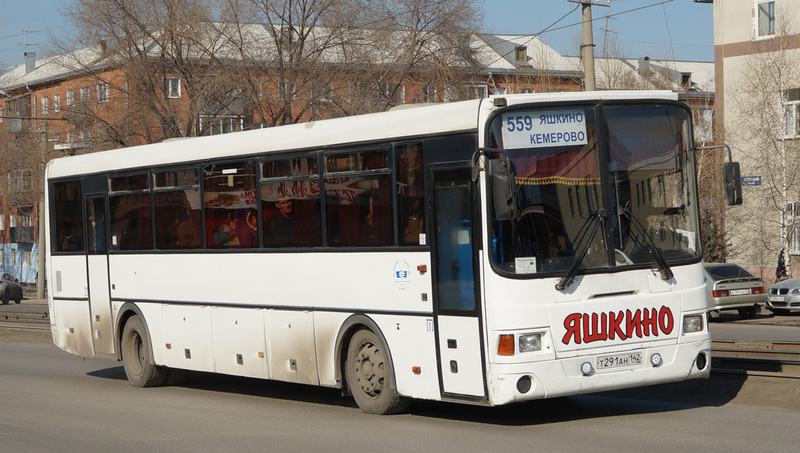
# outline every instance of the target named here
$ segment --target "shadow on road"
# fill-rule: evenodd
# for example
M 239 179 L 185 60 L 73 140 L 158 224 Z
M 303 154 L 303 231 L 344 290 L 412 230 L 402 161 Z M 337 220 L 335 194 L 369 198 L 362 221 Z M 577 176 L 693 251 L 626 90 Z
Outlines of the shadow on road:
M 732 375 L 719 375 L 706 380 L 695 380 L 601 393 L 519 403 L 496 407 L 489 407 L 419 400 L 413 401 L 407 413 L 415 416 L 457 420 L 477 423 L 520 426 L 543 424 L 613 416 L 645 414 L 674 411 L 703 406 L 723 406 L 737 397 L 748 377 Z M 174 387 L 203 391 L 218 392 L 357 409 L 352 397 L 342 397 L 342 390 L 282 382 L 198 372 L 188 372 L 183 383 Z M 123 366 L 116 366 L 87 373 L 92 377 L 115 380 L 126 380 Z

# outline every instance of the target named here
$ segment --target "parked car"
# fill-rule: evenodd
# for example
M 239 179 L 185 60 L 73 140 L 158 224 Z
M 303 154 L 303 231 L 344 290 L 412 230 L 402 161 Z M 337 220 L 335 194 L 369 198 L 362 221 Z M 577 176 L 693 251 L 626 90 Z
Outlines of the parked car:
M 3 304 L 8 304 L 12 298 L 18 305 L 20 303 L 23 297 L 23 291 L 18 280 L 14 278 L 8 273 L 2 273 L 0 276 L 0 285 L 2 285 L 1 294 Z
M 791 311 L 800 311 L 800 277 L 779 282 L 769 287 L 766 298 L 766 305 L 771 311 L 777 315 L 783 315 L 787 314 Z
M 737 309 L 741 319 L 751 319 L 760 311 L 765 302 L 765 293 L 763 281 L 745 269 L 736 264 L 730 263 L 705 263 L 704 267 L 707 286 L 708 312 Z

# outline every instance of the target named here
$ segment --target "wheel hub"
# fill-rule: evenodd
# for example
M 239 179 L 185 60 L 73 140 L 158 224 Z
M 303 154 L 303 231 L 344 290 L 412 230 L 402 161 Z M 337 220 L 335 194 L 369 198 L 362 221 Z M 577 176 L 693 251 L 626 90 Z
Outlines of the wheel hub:
M 359 385 L 364 393 L 373 397 L 379 396 L 382 393 L 384 377 L 383 372 L 384 364 L 382 354 L 374 344 L 368 342 L 363 344 L 359 350 L 357 357 L 357 365 L 356 374 Z

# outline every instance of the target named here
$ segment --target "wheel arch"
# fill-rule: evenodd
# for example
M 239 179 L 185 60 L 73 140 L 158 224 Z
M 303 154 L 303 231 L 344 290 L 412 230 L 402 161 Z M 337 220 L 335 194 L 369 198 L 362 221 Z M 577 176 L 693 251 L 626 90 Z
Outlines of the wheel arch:
M 394 363 L 389 345 L 378 324 L 366 314 L 355 314 L 348 317 L 343 323 L 340 328 L 336 339 L 335 348 L 335 379 L 339 384 L 342 391 L 346 396 L 350 394 L 348 386 L 346 382 L 344 369 L 347 355 L 347 351 L 351 339 L 356 332 L 360 330 L 369 330 L 377 336 L 386 346 L 386 358 L 391 361 L 393 373 L 394 371 Z M 396 376 L 392 376 L 394 382 L 396 382 Z
M 138 316 L 141 318 L 147 332 L 146 332 L 150 341 L 150 348 L 148 351 L 148 358 L 152 364 L 154 361 L 154 355 L 152 349 L 152 336 L 149 331 L 149 326 L 140 308 L 135 303 L 127 302 L 120 307 L 117 317 L 115 328 L 114 348 L 116 352 L 115 354 L 118 361 L 122 359 L 121 346 L 124 327 L 128 319 L 134 316 Z

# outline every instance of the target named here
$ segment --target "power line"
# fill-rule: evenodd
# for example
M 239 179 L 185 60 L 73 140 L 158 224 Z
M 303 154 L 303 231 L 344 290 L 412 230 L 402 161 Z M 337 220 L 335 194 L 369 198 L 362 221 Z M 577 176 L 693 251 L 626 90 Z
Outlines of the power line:
M 578 4 L 573 10 L 567 13 L 552 24 L 539 32 L 534 34 L 531 38 L 522 44 L 526 45 L 544 33 L 563 29 L 583 24 L 583 21 L 555 28 L 552 27 L 579 8 L 581 4 Z M 610 14 L 592 19 L 592 22 L 599 20 L 606 19 L 625 14 L 661 5 L 671 2 L 675 0 L 663 0 L 663 1 L 656 3 L 623 11 L 616 13 Z M 493 64 L 514 52 L 513 50 L 502 55 L 495 60 L 479 69 L 480 70 L 486 69 Z
M 24 30 L 23 32 L 15 34 L 3 36 L 0 36 L 0 39 L 6 39 L 23 36 L 27 33 L 38 33 L 42 32 L 55 30 L 63 28 L 71 27 L 71 25 L 63 25 L 55 27 L 50 28 L 50 27 L 44 29 L 38 30 Z

